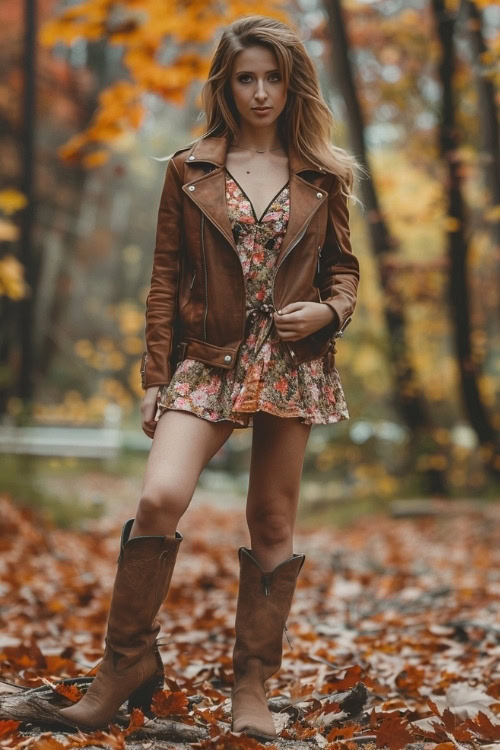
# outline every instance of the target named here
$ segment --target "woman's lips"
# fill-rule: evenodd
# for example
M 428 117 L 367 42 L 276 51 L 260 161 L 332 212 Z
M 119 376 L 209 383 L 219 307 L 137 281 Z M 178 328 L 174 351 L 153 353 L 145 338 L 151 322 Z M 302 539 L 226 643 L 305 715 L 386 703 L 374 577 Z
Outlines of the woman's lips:
M 271 108 L 269 107 L 265 108 L 253 108 L 253 112 L 254 111 L 259 114 L 264 114 L 270 111 Z

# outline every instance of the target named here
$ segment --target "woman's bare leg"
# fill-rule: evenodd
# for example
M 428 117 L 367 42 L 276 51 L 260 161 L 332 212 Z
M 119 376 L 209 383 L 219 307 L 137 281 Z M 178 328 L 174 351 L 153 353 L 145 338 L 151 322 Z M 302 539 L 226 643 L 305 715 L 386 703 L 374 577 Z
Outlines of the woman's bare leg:
M 254 416 L 250 475 L 246 514 L 251 540 L 252 552 L 266 572 L 273 570 L 276 565 L 292 556 L 293 549 L 293 534 L 296 517 L 304 457 L 311 426 L 301 423 L 298 418 L 282 418 L 263 412 L 257 412 Z
M 186 411 L 167 410 L 160 418 L 157 424 L 145 471 L 140 499 L 130 537 L 145 535 L 174 535 L 180 519 L 188 507 L 194 492 L 201 471 L 227 440 L 234 429 L 234 423 L 228 420 L 217 422 L 211 422 Z

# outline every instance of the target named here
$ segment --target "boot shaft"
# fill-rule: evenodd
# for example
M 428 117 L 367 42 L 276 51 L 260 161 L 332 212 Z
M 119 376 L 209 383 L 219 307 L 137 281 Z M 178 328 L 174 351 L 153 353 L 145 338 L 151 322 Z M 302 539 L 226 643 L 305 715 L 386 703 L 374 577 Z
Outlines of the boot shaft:
M 240 576 L 235 626 L 236 638 L 233 654 L 233 669 L 236 682 L 246 673 L 248 658 L 259 658 L 262 663 L 262 674 L 264 681 L 277 672 L 281 666 L 283 635 L 295 591 L 298 575 L 305 560 L 305 555 L 293 553 L 292 557 L 277 565 L 272 571 L 266 572 L 247 547 L 240 547 L 238 553 L 240 565 Z
M 117 561 L 117 571 L 114 583 L 109 614 L 106 641 L 112 650 L 127 657 L 127 662 L 136 655 L 142 654 L 152 646 L 160 629 L 160 624 L 154 620 L 168 592 L 180 544 L 183 538 L 179 531 L 173 536 L 160 535 L 156 536 L 140 536 L 129 538 L 134 519 L 125 522 L 122 531 L 119 555 Z

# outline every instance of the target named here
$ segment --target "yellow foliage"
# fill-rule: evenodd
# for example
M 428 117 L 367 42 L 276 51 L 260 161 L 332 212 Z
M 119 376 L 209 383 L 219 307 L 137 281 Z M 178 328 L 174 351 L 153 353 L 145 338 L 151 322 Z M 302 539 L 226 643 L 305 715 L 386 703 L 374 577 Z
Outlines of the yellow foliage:
M 12 242 L 18 239 L 19 235 L 19 231 L 18 227 L 11 222 L 0 218 L 0 241 L 8 242 Z
M 413 162 L 409 150 L 389 148 L 379 148 L 371 153 L 371 167 L 379 192 L 381 207 L 391 233 L 404 250 L 404 256 L 406 260 L 414 258 L 420 262 L 440 258 L 443 252 L 443 242 L 441 220 L 446 210 L 444 197 L 443 186 L 438 180 L 429 178 L 419 165 Z M 387 253 L 397 260 L 401 255 Z
M 500 203 L 490 207 L 485 211 L 484 217 L 486 221 L 491 222 L 496 222 L 500 220 Z
M 380 495 L 389 497 L 393 495 L 397 490 L 399 486 L 398 478 L 394 477 L 387 473 L 386 473 L 376 478 L 375 487 Z
M 127 336 L 123 342 L 123 348 L 126 354 L 133 355 L 142 354 L 144 344 L 143 339 L 137 336 Z
M 5 189 L 0 191 L 0 208 L 5 214 L 10 215 L 25 207 L 27 203 L 27 200 L 25 195 L 19 191 L 14 189 Z
M 89 359 L 93 352 L 93 347 L 90 341 L 86 339 L 82 339 L 75 342 L 74 347 L 76 354 L 80 357 L 84 359 Z
M 455 217 L 449 216 L 445 216 L 443 220 L 443 227 L 445 231 L 450 232 L 455 232 L 460 230 L 461 222 Z
M 128 335 L 137 334 L 144 326 L 144 311 L 132 304 L 128 302 L 123 302 L 118 307 L 117 314 L 119 327 L 123 334 Z
M 101 336 L 97 342 L 97 346 L 101 351 L 106 352 L 112 352 L 115 347 L 113 340 L 107 337 Z
M 127 381 L 130 389 L 137 397 L 143 397 L 144 393 L 141 382 L 140 374 L 140 370 L 141 358 L 138 358 L 130 368 Z
M 335 450 L 332 446 L 324 448 L 320 453 L 318 453 L 315 459 L 315 465 L 318 471 L 327 471 L 333 468 L 335 464 L 336 454 Z
M 23 299 L 28 294 L 29 288 L 24 278 L 24 269 L 22 265 L 13 254 L 6 254 L 0 261 L 0 294 L 15 300 Z
M 492 51 L 488 50 L 483 52 L 479 55 L 481 62 L 487 65 L 492 65 L 496 63 L 497 62 L 496 57 Z
M 351 367 L 355 374 L 361 377 L 371 375 L 379 369 L 381 363 L 378 351 L 372 347 L 365 344 L 352 358 Z
M 448 429 L 442 428 L 437 428 L 432 432 L 433 436 L 437 443 L 441 445 L 447 445 L 450 441 L 450 434 Z
M 80 392 L 73 389 L 71 389 L 64 394 L 64 402 L 67 404 L 74 404 L 82 402 L 82 396 Z
M 130 394 L 119 380 L 110 378 L 105 378 L 100 383 L 100 390 L 107 398 L 120 406 L 124 412 L 128 412 L 133 406 L 133 402 Z
M 122 353 L 118 351 L 114 351 L 109 355 L 108 360 L 108 365 L 109 369 L 116 371 L 120 371 L 124 368 L 126 360 Z
M 479 375 L 478 381 L 482 399 L 487 406 L 492 407 L 494 406 L 496 399 L 496 395 L 498 391 L 498 381 L 493 377 L 486 374 Z

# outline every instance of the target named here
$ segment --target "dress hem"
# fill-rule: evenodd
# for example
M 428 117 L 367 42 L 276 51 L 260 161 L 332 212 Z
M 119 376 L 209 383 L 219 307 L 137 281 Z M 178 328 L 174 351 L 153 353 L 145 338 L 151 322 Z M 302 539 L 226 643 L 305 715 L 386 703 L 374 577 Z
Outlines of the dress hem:
M 350 419 L 348 413 L 339 412 L 332 414 L 333 419 L 326 421 L 315 421 L 301 415 L 292 415 L 284 416 L 268 409 L 259 408 L 253 412 L 248 412 L 249 417 L 248 422 L 242 422 L 230 417 L 225 417 L 214 419 L 199 413 L 192 409 L 180 407 L 160 407 L 162 410 L 157 420 L 155 414 L 155 421 L 158 422 L 162 415 L 168 410 L 177 411 L 185 411 L 205 420 L 214 423 L 229 421 L 234 423 L 238 427 L 253 427 L 253 415 L 258 412 L 264 412 L 284 419 L 291 418 L 298 418 L 300 422 L 311 426 L 320 425 L 334 424 L 340 421 Z

